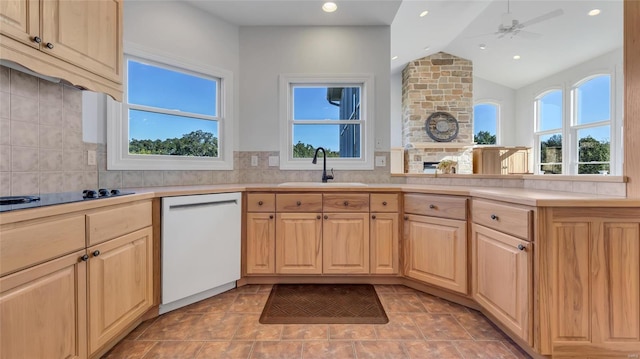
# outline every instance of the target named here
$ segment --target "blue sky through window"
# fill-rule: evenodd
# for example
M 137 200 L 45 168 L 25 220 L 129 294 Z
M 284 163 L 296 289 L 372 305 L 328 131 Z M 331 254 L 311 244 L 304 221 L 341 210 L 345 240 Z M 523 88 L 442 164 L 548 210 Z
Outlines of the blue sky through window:
M 474 134 L 477 135 L 480 131 L 484 131 L 488 132 L 492 135 L 496 135 L 497 131 L 496 126 L 497 123 L 498 109 L 497 105 L 484 103 L 486 104 L 479 104 L 474 106 L 473 124 L 474 128 Z

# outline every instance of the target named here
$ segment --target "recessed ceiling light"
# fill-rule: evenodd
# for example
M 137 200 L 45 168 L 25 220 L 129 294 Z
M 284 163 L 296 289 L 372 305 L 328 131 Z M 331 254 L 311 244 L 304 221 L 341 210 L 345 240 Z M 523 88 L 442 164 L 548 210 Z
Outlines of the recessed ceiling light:
M 430 48 L 431 47 L 428 46 L 424 47 L 424 51 L 428 51 Z
M 391 60 L 395 60 L 398 59 L 398 56 L 393 56 L 391 59 Z
M 329 13 L 333 12 L 337 10 L 337 6 L 336 3 L 332 2 L 327 2 L 323 4 L 322 9 L 324 11 L 328 13 Z
M 486 44 L 480 44 L 478 45 L 481 50 L 485 50 L 487 48 Z
M 521 58 L 520 55 L 514 55 L 513 58 L 515 60 L 519 60 Z
M 426 15 L 430 12 L 427 10 L 422 11 L 419 15 L 421 17 L 427 16 Z
M 594 9 L 588 12 L 589 17 L 590 16 L 596 16 L 600 14 L 601 10 L 599 9 Z

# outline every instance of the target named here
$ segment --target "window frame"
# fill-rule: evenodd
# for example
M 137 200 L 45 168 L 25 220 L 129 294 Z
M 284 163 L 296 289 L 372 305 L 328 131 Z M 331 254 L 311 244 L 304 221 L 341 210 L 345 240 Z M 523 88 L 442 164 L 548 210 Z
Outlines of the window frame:
M 496 142 L 494 145 L 501 145 L 501 134 L 500 127 L 501 123 L 502 105 L 500 101 L 492 99 L 480 99 L 475 101 L 473 105 L 474 117 L 472 133 L 474 137 L 476 135 L 475 120 L 475 106 L 480 105 L 492 105 L 496 107 Z
M 141 155 L 129 154 L 129 135 L 128 104 L 117 102 L 109 98 L 107 105 L 107 170 L 233 170 L 234 166 L 233 159 L 233 75 L 231 71 L 226 70 L 207 65 L 198 64 L 191 61 L 153 52 L 135 45 L 126 44 L 123 59 L 123 102 L 127 100 L 127 60 L 131 59 L 166 69 L 203 77 L 216 79 L 218 83 L 218 103 L 216 121 L 218 121 L 218 158 L 206 157 L 175 156 L 161 155 Z M 166 111 L 153 108 L 154 112 L 175 115 L 180 115 L 170 110 Z M 143 109 L 147 106 L 136 105 L 130 109 Z M 214 119 L 210 116 L 201 116 L 206 117 Z
M 361 145 L 359 158 L 327 158 L 327 169 L 332 168 L 338 170 L 374 170 L 373 149 L 375 120 L 373 106 L 374 102 L 374 78 L 372 74 L 280 74 L 279 79 L 279 97 L 280 137 L 280 170 L 315 170 L 322 169 L 322 163 L 312 164 L 310 159 L 302 158 L 293 158 L 293 126 L 297 123 L 293 119 L 293 86 L 317 86 L 338 87 L 357 86 L 361 87 L 360 102 L 360 120 L 332 121 L 321 120 L 317 121 L 304 120 L 304 124 L 320 124 L 333 125 L 347 123 L 360 125 Z
M 578 159 L 579 151 L 577 134 L 579 130 L 595 127 L 610 126 L 610 146 L 609 175 L 620 175 L 621 165 L 618 160 L 621 155 L 618 144 L 620 133 L 618 128 L 619 120 L 616 111 L 616 104 L 618 100 L 616 90 L 616 83 L 617 79 L 615 68 L 606 70 L 599 70 L 576 76 L 577 81 L 569 81 L 560 85 L 549 86 L 535 93 L 533 103 L 534 129 L 534 145 L 536 150 L 534 154 L 534 174 L 541 174 L 540 138 L 545 135 L 560 133 L 563 141 L 562 160 L 562 175 L 592 176 L 595 174 L 578 174 L 579 166 Z M 609 76 L 610 82 L 610 100 L 609 104 L 610 114 L 609 120 L 577 125 L 577 110 L 576 91 L 579 86 L 599 76 Z M 562 128 L 539 131 L 538 100 L 545 95 L 555 90 L 562 90 Z

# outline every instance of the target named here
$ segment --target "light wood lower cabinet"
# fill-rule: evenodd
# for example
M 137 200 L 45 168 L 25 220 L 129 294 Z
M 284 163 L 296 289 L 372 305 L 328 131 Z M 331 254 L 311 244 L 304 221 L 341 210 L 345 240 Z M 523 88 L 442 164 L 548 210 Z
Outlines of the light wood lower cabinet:
M 531 345 L 533 344 L 531 333 L 532 299 L 532 282 L 533 278 L 532 265 L 532 244 L 512 236 L 474 223 L 472 227 L 472 291 L 473 299 L 483 308 L 514 333 Z
M 246 274 L 275 274 L 275 213 L 247 213 L 246 220 L 246 236 L 247 240 L 246 251 Z
M 364 274 L 369 273 L 370 258 L 369 245 L 369 213 L 326 213 L 322 225 L 323 273 L 332 274 Z
M 397 211 L 396 213 L 375 213 L 371 215 L 369 237 L 370 235 L 370 272 L 373 274 L 398 274 L 399 270 L 399 223 Z
M 542 333 L 542 353 L 555 356 L 576 357 L 587 357 L 596 354 L 600 357 L 636 358 L 640 356 L 640 208 L 619 209 L 611 208 L 606 211 L 595 208 L 553 208 L 549 213 L 550 223 L 545 234 L 547 239 L 541 247 L 540 280 L 542 289 L 540 313 Z
M 281 274 L 322 274 L 322 218 L 321 213 L 276 213 L 276 273 Z
M 86 251 L 83 250 L 13 274 L 0 279 L 0 358 L 87 358 L 86 303 L 86 263 L 80 260 Z
M 405 215 L 405 275 L 418 280 L 457 292 L 467 294 L 467 250 L 466 221 L 414 215 Z
M 90 354 L 94 353 L 129 326 L 136 319 L 146 312 L 153 305 L 153 262 L 152 227 L 148 227 L 92 247 L 88 248 L 90 258 L 88 262 L 88 291 L 89 295 L 88 310 L 89 348 Z

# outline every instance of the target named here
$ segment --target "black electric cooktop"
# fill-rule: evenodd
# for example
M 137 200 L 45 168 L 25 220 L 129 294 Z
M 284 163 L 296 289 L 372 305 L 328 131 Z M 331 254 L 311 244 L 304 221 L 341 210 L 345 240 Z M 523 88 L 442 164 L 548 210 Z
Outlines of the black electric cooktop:
M 35 208 L 60 204 L 70 203 L 84 201 L 91 201 L 120 196 L 134 194 L 135 192 L 113 189 L 98 189 L 96 190 L 87 190 L 75 192 L 52 193 L 26 196 L 18 196 L 0 197 L 0 212 L 12 211 L 15 210 Z

